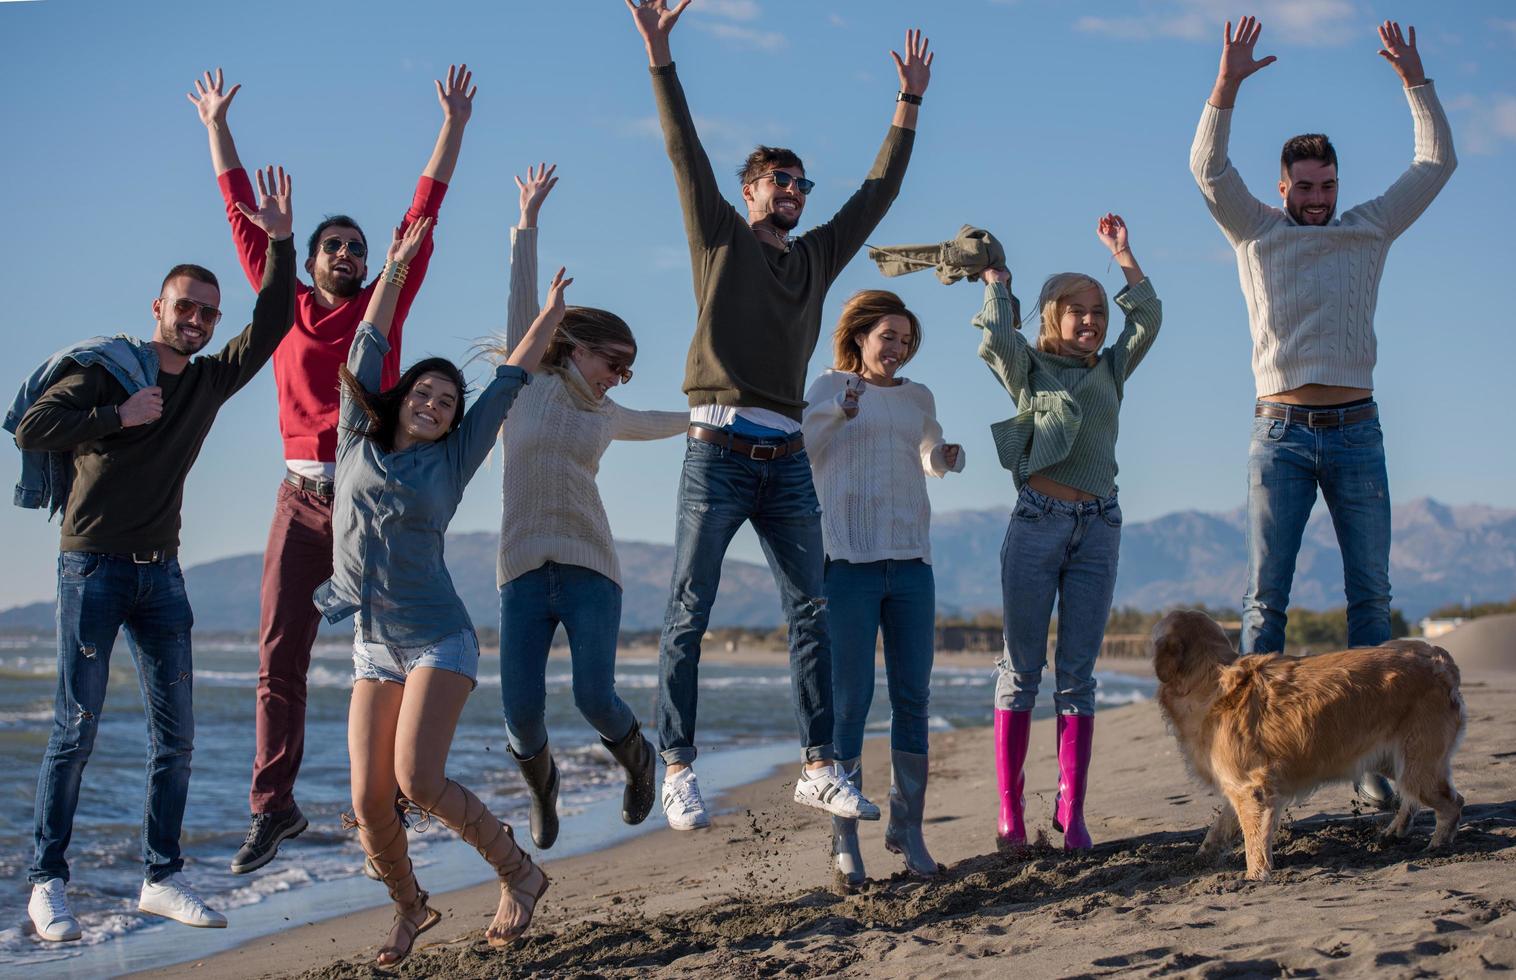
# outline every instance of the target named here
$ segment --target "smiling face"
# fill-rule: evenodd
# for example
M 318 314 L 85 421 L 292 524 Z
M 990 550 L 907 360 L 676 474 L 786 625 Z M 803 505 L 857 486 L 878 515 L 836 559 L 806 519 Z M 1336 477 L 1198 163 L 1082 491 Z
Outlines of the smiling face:
M 1097 352 L 1103 343 L 1107 330 L 1107 312 L 1102 293 L 1097 287 L 1089 286 L 1074 292 L 1060 303 L 1058 323 L 1059 331 L 1060 353 L 1068 356 L 1087 357 Z
M 397 423 L 397 431 L 404 434 L 413 442 L 434 442 L 446 436 L 457 413 L 460 393 L 455 382 L 440 373 L 426 372 L 417 379 L 401 403 Z
M 1312 159 L 1304 159 L 1292 163 L 1278 185 L 1286 210 L 1298 224 L 1316 226 L 1326 225 L 1334 215 L 1338 193 L 1337 167 L 1334 163 Z
M 215 286 L 187 276 L 177 276 L 164 283 L 160 297 L 154 300 L 152 307 L 157 323 L 153 339 L 158 342 L 187 357 L 203 349 L 214 335 L 215 319 L 205 313 L 206 309 L 218 310 L 220 301 L 219 289 Z
M 806 203 L 806 196 L 801 194 L 795 179 L 789 180 L 789 186 L 781 188 L 776 184 L 772 174 L 781 172 L 797 179 L 805 175 L 804 168 L 797 166 L 774 167 L 769 173 L 743 185 L 742 193 L 750 214 L 767 217 L 774 227 L 784 232 L 792 231 L 797 225 Z
M 319 288 L 338 297 L 349 298 L 361 292 L 366 274 L 366 257 L 355 257 L 351 251 L 354 245 L 366 252 L 366 243 L 360 230 L 351 226 L 334 224 L 322 229 L 313 255 L 306 260 L 305 267 Z M 328 245 L 329 240 L 338 243 L 340 247 Z M 336 251 L 328 252 L 328 247 L 336 247 Z
M 855 337 L 860 350 L 865 376 L 893 379 L 897 371 L 911 357 L 914 335 L 910 321 L 905 315 L 891 314 L 880 318 L 868 331 Z
M 636 352 L 632 348 L 617 344 L 609 344 L 602 349 L 596 348 L 574 347 L 569 355 L 581 375 L 598 397 L 603 398 L 609 390 L 622 382 L 623 372 L 629 371 Z

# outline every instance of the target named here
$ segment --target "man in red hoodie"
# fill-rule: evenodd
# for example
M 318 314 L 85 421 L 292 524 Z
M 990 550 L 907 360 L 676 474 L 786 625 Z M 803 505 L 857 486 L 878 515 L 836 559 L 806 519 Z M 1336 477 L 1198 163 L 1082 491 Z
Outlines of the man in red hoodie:
M 374 284 L 366 285 L 368 243 L 357 222 L 343 214 L 324 218 L 309 238 L 305 267 L 315 285 L 297 284 L 294 325 L 273 358 L 286 471 L 279 488 L 262 571 L 255 755 L 250 793 L 251 825 L 244 843 L 229 865 L 233 874 L 249 873 L 272 861 L 280 843 L 301 833 L 307 826 L 292 793 L 303 755 L 307 673 L 321 615 L 311 600 L 316 587 L 332 575 L 331 511 L 338 413 L 338 369 L 344 363 Z M 262 280 L 267 236 L 244 217 L 238 204 L 253 204 L 252 190 L 227 124 L 227 111 L 240 86 L 225 87 L 221 70 L 197 80 L 190 98 L 207 130 L 212 159 L 241 265 L 255 289 Z M 399 227 L 428 216 L 434 221 L 455 167 L 476 89 L 466 65 L 450 66 L 446 82 L 435 83 L 444 118 L 436 145 Z M 433 246 L 430 233 L 413 261 L 398 301 L 381 383 L 387 388 L 398 381 L 404 320 L 426 273 Z

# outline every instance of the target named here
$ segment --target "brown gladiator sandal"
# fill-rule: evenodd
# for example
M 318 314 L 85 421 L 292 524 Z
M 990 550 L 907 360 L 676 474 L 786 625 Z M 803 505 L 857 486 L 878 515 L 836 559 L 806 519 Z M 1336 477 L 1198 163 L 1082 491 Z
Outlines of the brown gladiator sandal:
M 375 964 L 382 966 L 394 966 L 406 959 L 412 950 L 416 937 L 436 925 L 442 918 L 441 914 L 427 905 L 429 894 L 419 887 L 404 843 L 405 826 L 398 816 L 392 825 L 393 830 L 384 845 L 372 846 L 373 832 L 369 826 L 359 822 L 354 815 L 345 813 L 341 816 L 343 829 L 358 829 L 360 843 L 366 853 L 367 861 L 375 870 L 397 907 L 394 920 L 386 944 L 379 949 Z M 402 853 L 387 857 L 398 841 Z M 423 919 L 418 923 L 411 916 L 420 910 Z M 405 869 L 403 873 L 398 872 L 403 860 Z M 408 900 L 401 896 L 412 893 Z
M 491 946 L 503 947 L 522 935 L 529 926 L 537 903 L 550 885 L 545 874 L 515 842 L 512 828 L 493 816 L 483 802 L 464 786 L 448 778 L 440 801 L 454 788 L 462 797 L 462 818 L 456 825 L 434 807 L 424 811 L 450 827 L 469 845 L 475 847 L 496 872 L 500 880 L 501 897 L 495 918 L 486 931 L 486 937 Z

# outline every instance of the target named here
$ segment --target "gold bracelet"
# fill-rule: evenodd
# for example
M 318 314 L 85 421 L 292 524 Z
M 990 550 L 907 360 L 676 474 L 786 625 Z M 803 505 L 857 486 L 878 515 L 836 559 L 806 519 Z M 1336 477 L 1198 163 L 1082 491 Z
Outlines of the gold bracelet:
M 394 260 L 387 262 L 381 277 L 385 282 L 397 286 L 403 286 L 406 280 L 408 272 L 408 264 Z

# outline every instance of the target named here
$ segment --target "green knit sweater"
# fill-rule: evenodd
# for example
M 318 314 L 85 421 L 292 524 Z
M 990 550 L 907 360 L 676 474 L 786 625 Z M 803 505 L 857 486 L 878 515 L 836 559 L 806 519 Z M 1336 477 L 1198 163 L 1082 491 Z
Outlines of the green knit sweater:
M 1117 294 L 1114 301 L 1126 315 L 1125 328 L 1115 342 L 1100 353 L 1093 367 L 1083 359 L 1047 353 L 1034 348 L 1016 328 L 1009 292 L 1003 283 L 986 284 L 984 307 L 972 322 L 984 332 L 978 352 L 1016 401 L 1018 415 L 990 426 L 1001 464 L 1011 472 L 1018 489 L 1034 473 L 1103 498 L 1115 492 L 1117 468 L 1115 452 L 1125 380 L 1142 360 L 1157 335 L 1161 321 L 1161 303 L 1147 278 Z
M 807 365 L 819 338 L 825 292 L 885 214 L 899 190 L 910 156 L 915 132 L 891 126 L 867 179 L 831 219 L 793 240 L 789 252 L 760 240 L 735 208 L 723 196 L 697 134 L 674 64 L 651 68 L 653 88 L 667 148 L 677 183 L 690 250 L 699 317 L 688 355 L 684 388 L 692 407 L 710 404 L 764 408 L 801 420 Z

